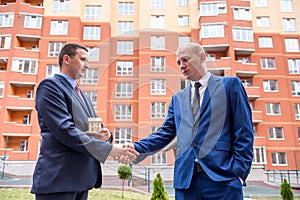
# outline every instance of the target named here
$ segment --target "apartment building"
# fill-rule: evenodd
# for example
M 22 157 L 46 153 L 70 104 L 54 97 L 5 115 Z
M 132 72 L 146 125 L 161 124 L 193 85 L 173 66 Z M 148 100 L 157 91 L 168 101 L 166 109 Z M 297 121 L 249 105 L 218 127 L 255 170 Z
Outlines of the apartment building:
M 175 51 L 180 44 L 191 41 L 200 43 L 207 52 L 207 66 L 210 72 L 220 76 L 236 76 L 241 79 L 247 92 L 252 110 L 255 136 L 253 167 L 269 170 L 298 170 L 300 166 L 300 52 L 299 44 L 300 14 L 300 2 L 295 0 L 178 0 L 174 1 L 164 0 L 151 0 L 145 1 L 131 0 L 0 0 L 0 156 L 7 163 L 18 160 L 27 161 L 36 160 L 41 139 L 35 109 L 35 91 L 40 81 L 59 72 L 57 57 L 60 49 L 66 42 L 78 42 L 89 48 L 89 58 L 90 68 L 80 82 L 82 90 L 90 96 L 99 117 L 103 118 L 103 123 L 114 133 L 115 143 L 132 142 L 144 138 L 159 127 L 165 118 L 172 94 L 185 87 L 187 83 L 181 74 L 175 60 Z M 142 162 L 142 165 L 174 165 L 174 153 L 161 151 Z

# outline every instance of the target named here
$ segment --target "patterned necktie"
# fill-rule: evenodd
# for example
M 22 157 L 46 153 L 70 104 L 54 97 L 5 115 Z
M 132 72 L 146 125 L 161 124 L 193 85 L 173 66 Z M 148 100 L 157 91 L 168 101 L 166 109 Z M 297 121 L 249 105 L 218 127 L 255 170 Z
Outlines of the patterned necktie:
M 195 90 L 193 98 L 193 102 L 192 106 L 193 114 L 194 118 L 195 118 L 199 110 L 200 106 L 200 98 L 199 89 L 202 85 L 200 84 L 202 83 L 196 82 L 194 88 L 195 86 Z
M 76 82 L 75 91 L 76 89 L 77 93 L 82 100 L 83 98 L 80 91 L 79 84 L 80 83 Z

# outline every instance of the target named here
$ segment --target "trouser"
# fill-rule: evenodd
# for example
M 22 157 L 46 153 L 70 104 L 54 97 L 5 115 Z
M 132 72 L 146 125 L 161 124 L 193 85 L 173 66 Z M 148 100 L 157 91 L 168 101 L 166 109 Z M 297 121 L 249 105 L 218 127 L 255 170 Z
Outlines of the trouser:
M 81 191 L 79 192 L 65 192 L 59 193 L 41 194 L 36 194 L 36 200 L 87 200 L 88 196 L 88 191 Z
M 193 176 L 190 187 L 187 189 L 175 189 L 175 199 L 178 200 L 243 200 L 242 184 L 239 178 L 229 181 L 220 182 L 216 182 L 209 178 L 206 173 L 202 170 L 195 166 L 195 168 Z

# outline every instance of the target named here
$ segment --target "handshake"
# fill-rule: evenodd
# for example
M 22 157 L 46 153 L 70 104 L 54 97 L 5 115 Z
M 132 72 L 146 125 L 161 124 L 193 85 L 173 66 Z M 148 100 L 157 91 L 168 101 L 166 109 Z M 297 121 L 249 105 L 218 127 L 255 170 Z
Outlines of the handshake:
M 126 143 L 122 144 L 114 144 L 112 149 L 109 155 L 113 157 L 114 157 L 115 160 L 118 160 L 119 163 L 126 164 L 126 165 L 130 163 L 136 159 L 139 154 L 140 153 L 136 151 L 133 144 L 131 143 Z
M 119 163 L 126 164 L 126 165 L 130 163 L 136 159 L 139 154 L 135 149 L 133 144 L 131 143 L 126 143 L 122 144 L 114 144 L 110 153 L 109 156 L 113 157 L 116 161 L 117 159 Z M 109 140 L 111 137 L 111 132 L 106 128 L 102 128 L 97 131 L 99 132 L 91 131 L 87 131 L 86 133 L 87 135 L 103 141 L 109 141 Z

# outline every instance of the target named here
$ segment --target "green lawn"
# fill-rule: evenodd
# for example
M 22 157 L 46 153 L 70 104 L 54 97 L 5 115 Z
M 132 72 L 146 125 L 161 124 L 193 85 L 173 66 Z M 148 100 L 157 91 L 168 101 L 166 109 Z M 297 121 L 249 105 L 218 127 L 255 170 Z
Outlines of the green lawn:
M 124 191 L 124 198 L 122 199 L 122 191 L 118 190 L 97 189 L 94 189 L 89 192 L 89 200 L 146 200 L 150 200 L 151 196 L 134 192 L 128 191 Z M 26 188 L 0 188 L 0 199 L 3 200 L 34 200 L 34 195 L 30 193 L 30 189 Z M 258 199 L 261 200 L 281 200 L 281 198 L 265 198 L 263 199 Z M 295 198 L 295 200 L 300 200 L 300 198 Z M 170 200 L 174 200 L 173 196 Z

